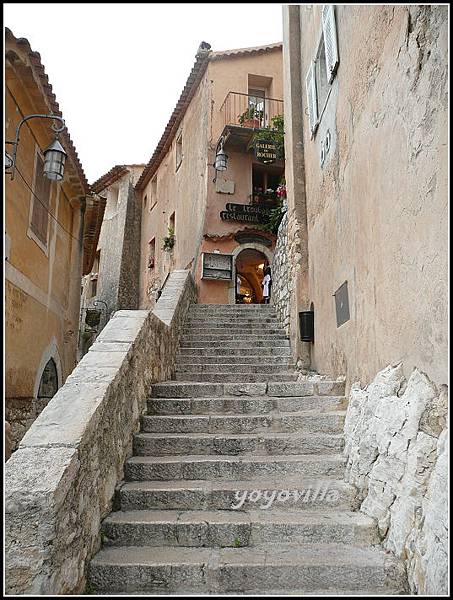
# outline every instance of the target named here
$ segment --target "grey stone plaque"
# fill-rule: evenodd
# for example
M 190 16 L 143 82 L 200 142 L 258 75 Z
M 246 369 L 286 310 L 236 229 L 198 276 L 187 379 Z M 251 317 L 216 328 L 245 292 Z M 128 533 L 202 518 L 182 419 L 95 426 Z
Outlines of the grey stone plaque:
M 233 256 L 228 254 L 214 253 L 202 253 L 202 279 L 232 280 L 233 264 Z
M 337 327 L 339 327 L 350 319 L 349 303 L 347 281 L 345 281 L 338 289 L 334 294 L 335 300 Z

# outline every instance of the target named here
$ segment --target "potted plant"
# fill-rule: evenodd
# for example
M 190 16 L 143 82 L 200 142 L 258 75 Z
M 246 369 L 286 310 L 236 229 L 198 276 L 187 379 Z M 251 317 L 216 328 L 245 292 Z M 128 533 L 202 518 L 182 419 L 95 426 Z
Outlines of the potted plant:
M 173 228 L 169 226 L 168 230 L 168 234 L 163 240 L 163 245 L 162 250 L 170 252 L 173 248 L 176 240 L 175 239 L 175 233 Z
M 249 128 L 259 128 L 260 126 L 263 111 L 257 109 L 253 106 L 248 107 L 242 114 L 238 116 L 238 121 L 241 126 Z

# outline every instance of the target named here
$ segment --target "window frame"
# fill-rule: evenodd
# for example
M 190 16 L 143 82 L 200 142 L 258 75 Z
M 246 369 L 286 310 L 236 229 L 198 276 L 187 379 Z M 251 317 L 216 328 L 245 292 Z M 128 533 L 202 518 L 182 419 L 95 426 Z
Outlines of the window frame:
M 175 141 L 175 171 L 176 173 L 179 169 L 183 161 L 183 134 L 182 130 L 180 130 L 177 135 Z M 179 157 L 179 161 L 178 163 L 178 159 Z
M 51 180 L 49 180 L 49 193 L 47 209 L 46 211 L 47 215 L 46 242 L 45 244 L 34 230 L 32 226 L 33 218 L 33 210 L 36 202 L 39 202 L 35 196 L 36 192 L 36 178 L 38 171 L 38 156 L 44 166 L 44 156 L 39 146 L 36 143 L 35 148 L 32 191 L 30 191 L 30 199 L 29 216 L 27 232 L 27 236 L 34 241 L 47 257 L 49 256 L 50 219 L 50 212 L 52 193 L 53 189 Z M 45 177 L 44 172 L 41 177 Z

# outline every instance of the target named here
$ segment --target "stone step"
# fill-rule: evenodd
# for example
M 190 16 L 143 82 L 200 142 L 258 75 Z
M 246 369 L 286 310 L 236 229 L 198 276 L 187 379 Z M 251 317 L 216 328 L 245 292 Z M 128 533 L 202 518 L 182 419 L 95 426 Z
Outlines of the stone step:
M 270 327 L 261 325 L 251 326 L 242 326 L 235 324 L 215 327 L 209 326 L 204 326 L 184 327 L 182 333 L 182 337 L 192 336 L 193 335 L 204 336 L 228 334 L 237 336 L 248 335 L 259 335 L 272 336 L 277 335 L 284 336 L 286 335 L 283 329 L 275 326 Z
M 308 544 L 304 545 L 267 543 L 253 548 L 198 548 L 196 552 L 191 547 L 148 547 L 132 546 L 103 548 L 91 561 L 88 574 L 88 583 L 90 591 L 147 592 L 151 593 L 168 592 L 230 593 L 264 589 L 287 590 L 290 594 L 294 589 L 302 588 L 309 592 L 328 589 L 339 590 L 382 590 L 394 595 L 405 590 L 405 572 L 402 563 L 394 557 L 379 549 L 358 547 L 347 544 Z
M 232 364 L 237 365 L 244 364 L 245 358 L 244 356 L 234 355 L 208 356 L 192 354 L 183 354 L 179 353 L 177 357 L 177 365 L 181 367 L 187 365 L 219 365 Z M 284 356 L 280 355 L 273 356 L 268 354 L 264 355 L 256 354 L 254 355 L 246 355 L 247 364 L 257 364 L 266 363 L 276 365 L 282 365 L 288 367 L 293 365 L 291 358 L 289 355 Z
M 174 378 L 176 381 L 193 382 L 222 382 L 227 383 L 232 382 L 257 383 L 265 381 L 282 382 L 286 382 L 297 381 L 298 375 L 292 372 L 271 372 L 267 369 L 254 374 L 250 373 L 237 372 L 223 373 L 216 373 L 180 372 L 177 371 Z
M 270 346 L 276 343 L 275 345 L 285 345 L 281 342 L 288 341 L 284 334 L 274 333 L 276 334 L 266 334 L 261 332 L 257 334 L 252 334 L 242 333 L 244 334 L 229 333 L 229 329 L 223 334 L 211 334 L 197 333 L 185 334 L 181 336 L 181 347 L 193 342 L 200 343 L 213 342 L 217 343 L 230 342 L 231 346 L 229 347 L 234 347 L 240 345 L 246 348 L 253 348 L 256 346 Z
M 223 356 L 240 358 L 249 353 L 257 350 L 244 347 L 226 347 L 222 344 L 218 344 L 217 346 L 205 347 L 184 347 L 179 349 L 178 357 L 194 356 L 201 358 L 205 357 L 207 359 L 211 357 L 215 358 Z M 259 355 L 268 357 L 279 356 L 292 357 L 291 349 L 290 349 L 289 343 L 285 345 L 269 347 L 264 346 L 259 349 Z
M 188 313 L 188 317 L 201 318 L 206 318 L 213 317 L 213 318 L 233 316 L 250 317 L 250 318 L 257 317 L 265 318 L 268 317 L 277 318 L 277 312 L 273 306 L 268 306 L 268 307 L 249 309 L 231 307 L 231 308 L 226 307 L 220 308 L 212 308 L 190 307 Z
M 245 324 L 250 324 L 256 326 L 260 324 L 264 325 L 268 324 L 274 326 L 280 326 L 277 317 L 259 314 L 243 316 L 245 315 L 230 315 L 223 317 L 218 316 L 214 317 L 198 316 L 189 315 L 184 322 L 186 326 L 201 326 L 206 325 L 208 326 L 227 327 L 235 323 L 244 325 Z
M 195 398 L 150 398 L 147 403 L 148 413 L 159 415 L 184 414 L 228 414 L 235 413 L 248 414 L 252 413 L 259 414 L 267 414 L 273 411 L 294 412 L 305 410 L 318 410 L 322 412 L 333 410 L 346 410 L 348 402 L 347 398 L 343 396 L 314 396 L 275 398 L 263 396 L 255 397 L 217 397 Z
M 318 395 L 340 395 L 344 396 L 344 383 L 332 382 L 314 382 L 304 381 L 300 382 L 240 383 L 223 383 L 193 382 L 167 381 L 151 385 L 150 396 L 154 398 L 190 398 L 236 396 L 261 396 L 265 395 L 279 397 L 298 397 Z
M 292 434 L 276 432 L 258 434 L 229 434 L 197 433 L 193 434 L 185 433 L 143 433 L 135 434 L 133 444 L 134 456 L 141 456 L 206 455 L 232 455 L 236 456 L 269 455 L 317 454 L 340 453 L 344 447 L 344 435 L 326 433 Z
M 265 361 L 264 359 L 261 361 L 251 362 L 231 363 L 204 364 L 196 363 L 179 363 L 176 368 L 176 373 L 207 374 L 231 373 L 233 369 L 241 373 L 258 374 L 262 372 L 269 373 L 283 373 L 288 372 L 295 367 L 292 365 L 288 365 L 288 368 L 284 369 L 281 364 L 276 363 L 272 361 Z
M 226 304 L 216 303 L 192 303 L 189 308 L 190 311 L 195 310 L 205 311 L 206 310 L 238 310 L 245 311 L 258 310 L 258 311 L 265 310 L 275 310 L 275 306 L 272 304 L 242 304 L 230 303 Z
M 103 521 L 102 530 L 104 545 L 149 546 L 220 547 L 252 547 L 265 543 L 281 543 L 291 539 L 292 543 L 311 543 L 328 542 L 360 545 L 378 543 L 377 529 L 374 520 L 360 512 L 307 510 L 303 511 L 281 512 L 277 510 L 251 510 L 247 512 L 238 512 L 233 510 L 202 511 L 139 510 L 112 513 Z
M 119 506 L 123 511 L 134 510 L 233 510 L 237 511 L 277 509 L 281 511 L 298 511 L 318 509 L 338 509 L 353 510 L 357 509 L 360 501 L 355 488 L 341 480 L 325 477 L 320 479 L 300 477 L 295 478 L 285 477 L 283 482 L 280 476 L 260 479 L 228 481 L 220 480 L 208 481 L 204 480 L 150 481 L 128 482 L 123 484 L 118 493 Z
M 148 415 L 142 416 L 142 431 L 150 433 L 200 433 L 221 434 L 232 433 L 239 434 L 252 433 L 285 432 L 313 433 L 317 432 L 330 433 L 343 433 L 344 423 L 346 413 L 342 411 L 324 413 L 317 411 L 299 411 L 297 412 L 273 412 L 265 415 L 259 414 L 237 414 L 225 415 L 217 414 L 195 415 Z
M 317 455 L 300 455 L 287 456 L 256 456 L 240 457 L 228 455 L 216 456 L 208 455 L 166 456 L 162 457 L 134 456 L 127 460 L 125 464 L 125 477 L 127 481 L 132 481 L 190 479 L 241 479 L 279 475 L 283 476 L 296 474 L 314 477 L 326 475 L 339 477 L 343 476 L 345 460 L 341 454 Z

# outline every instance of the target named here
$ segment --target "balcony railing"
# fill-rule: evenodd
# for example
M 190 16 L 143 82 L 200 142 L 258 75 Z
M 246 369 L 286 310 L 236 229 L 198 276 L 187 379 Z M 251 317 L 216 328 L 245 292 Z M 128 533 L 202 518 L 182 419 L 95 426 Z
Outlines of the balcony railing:
M 231 125 L 253 129 L 268 127 L 272 126 L 272 118 L 283 114 L 283 101 L 281 100 L 263 97 L 259 97 L 247 94 L 235 92 L 229 92 L 226 97 L 220 109 L 223 120 L 223 127 Z

